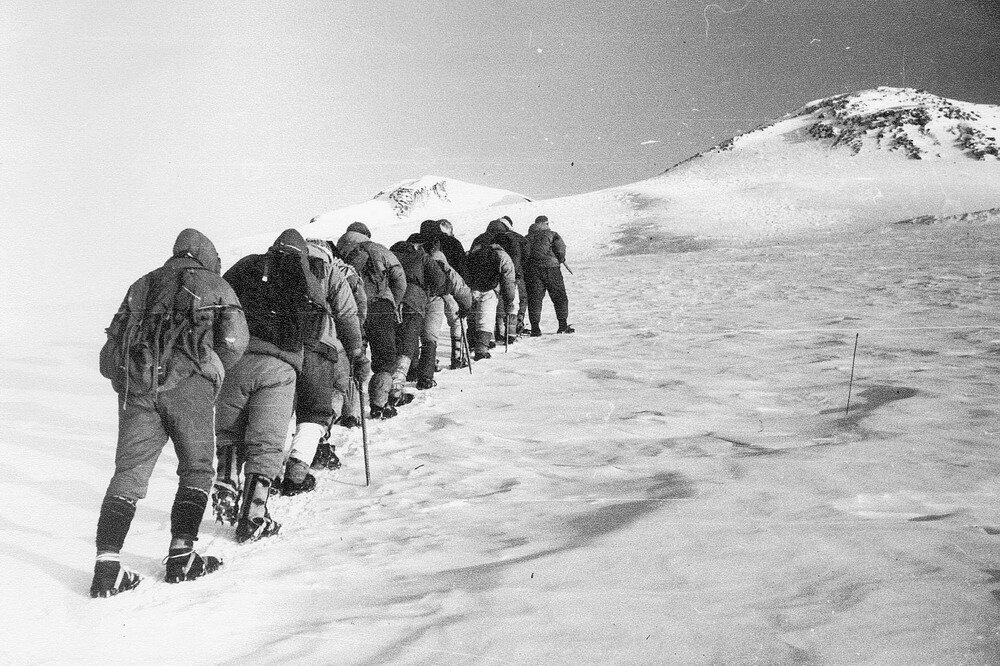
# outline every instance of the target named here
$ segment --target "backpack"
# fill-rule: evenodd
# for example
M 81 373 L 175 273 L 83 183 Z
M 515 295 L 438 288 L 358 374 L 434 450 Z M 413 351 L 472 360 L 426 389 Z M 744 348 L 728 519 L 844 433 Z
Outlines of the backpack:
M 252 255 L 239 262 L 225 274 L 224 278 L 232 285 L 243 307 L 251 335 L 274 345 L 283 350 L 294 352 L 299 351 L 306 340 L 317 338 L 322 324 L 322 317 L 306 303 L 308 289 L 301 258 L 295 254 L 275 253 L 270 252 L 264 255 Z
M 344 260 L 354 266 L 365 283 L 370 284 L 373 289 L 367 293 L 376 296 L 391 293 L 388 277 L 384 269 L 379 266 L 375 259 L 375 253 L 371 249 L 375 244 L 371 241 L 361 241 Z
M 515 268 L 515 272 L 520 274 L 522 265 L 522 238 L 511 232 L 506 232 L 498 234 L 494 239 L 494 242 L 503 248 L 506 253 L 510 256 Z
M 203 351 L 213 348 L 212 333 L 214 318 L 212 308 L 202 308 L 202 297 L 197 294 L 194 270 L 208 270 L 200 267 L 165 267 L 152 273 L 128 294 L 129 311 L 121 316 L 116 316 L 107 330 L 108 342 L 102 352 L 102 369 L 106 367 L 116 391 L 128 394 L 152 393 L 155 399 L 157 392 L 171 387 L 179 377 L 178 359 L 184 357 L 195 366 L 203 361 Z
M 489 246 L 484 246 L 467 255 L 467 266 L 469 278 L 469 286 L 476 291 L 484 292 L 494 290 L 499 284 L 501 275 L 501 263 L 499 255 L 495 249 Z

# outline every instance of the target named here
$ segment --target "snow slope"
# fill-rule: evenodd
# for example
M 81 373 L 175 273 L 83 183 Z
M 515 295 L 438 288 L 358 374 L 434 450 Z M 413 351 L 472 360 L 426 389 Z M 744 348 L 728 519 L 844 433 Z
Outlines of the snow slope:
M 947 216 L 1000 207 L 1000 107 L 945 99 L 923 91 L 884 87 L 814 101 L 774 122 L 730 140 L 645 181 L 563 198 L 509 203 L 494 190 L 474 189 L 455 206 L 432 194 L 441 178 L 426 177 L 419 195 L 412 194 L 404 182 L 364 204 L 323 214 L 314 224 L 298 226 L 307 236 L 337 239 L 352 220 L 365 221 L 372 229 L 374 239 L 388 245 L 416 231 L 424 218 L 448 217 L 454 224 L 456 236 L 467 245 L 494 219 L 507 213 L 514 220 L 514 228 L 524 234 L 537 215 L 544 213 L 570 246 L 570 261 L 609 255 L 678 250 L 747 243 L 852 229 L 860 232 L 908 218 L 927 215 Z M 410 215 L 400 218 L 391 211 L 387 200 L 398 192 L 404 201 L 431 201 L 437 208 L 406 208 Z M 281 230 L 239 245 L 227 257 L 265 249 Z M 459 189 L 458 183 L 447 181 L 448 192 Z
M 996 592 L 1000 590 L 1000 466 L 997 457 L 1000 332 L 995 304 L 1000 294 L 998 222 L 947 222 L 898 226 L 807 241 L 581 261 L 569 283 L 577 334 L 524 340 L 467 371 L 447 371 L 396 419 L 371 425 L 373 486 L 364 488 L 359 432 L 337 433 L 345 468 L 320 474 L 317 493 L 273 501 L 272 510 L 285 524 L 279 537 L 238 546 L 227 529 L 206 521 L 200 547 L 227 559 L 222 572 L 176 587 L 157 580 L 167 542 L 175 458 L 167 447 L 123 555 L 146 579 L 136 591 L 108 600 L 87 599 L 97 509 L 113 464 L 115 399 L 94 368 L 95 340 L 64 341 L 41 357 L 2 351 L 3 512 L 0 533 L 4 619 L 0 629 L 0 660 L 9 663 L 95 663 L 127 655 L 131 663 L 670 663 L 995 663 L 1000 657 Z M 860 333 L 851 411 L 845 412 L 855 333 Z M 544 330 L 553 330 L 552 312 L 545 310 Z
M 791 169 L 782 185 L 755 190 L 750 176 L 723 166 L 750 155 L 739 140 L 731 151 L 706 154 L 648 182 L 572 198 L 520 204 L 456 216 L 468 236 L 485 217 L 509 210 L 522 230 L 536 210 L 548 214 L 570 243 L 572 336 L 551 335 L 555 317 L 546 304 L 541 338 L 523 340 L 468 371 L 446 371 L 394 420 L 370 424 L 373 486 L 365 488 L 359 432 L 337 432 L 344 469 L 320 474 L 316 493 L 272 500 L 282 533 L 259 543 L 236 545 L 231 529 L 205 521 L 199 548 L 226 559 L 220 573 L 178 586 L 161 582 L 177 458 L 166 448 L 125 545 L 124 560 L 146 578 L 137 590 L 105 601 L 88 599 L 97 512 L 114 463 L 116 399 L 95 368 L 107 312 L 82 311 L 92 335 L 76 338 L 44 333 L 21 348 L 0 348 L 0 488 L 4 500 L 0 518 L 0 663 L 514 663 L 758 663 L 989 664 L 1000 662 L 1000 463 L 998 459 L 1000 368 L 1000 223 L 986 195 L 948 216 L 948 207 L 919 208 L 924 192 L 856 205 L 830 194 L 830 208 L 800 203 L 821 176 Z M 884 160 L 884 191 L 903 193 L 920 182 L 910 166 L 936 164 L 947 187 L 997 163 L 963 156 L 911 160 L 898 150 L 873 154 L 802 138 L 801 150 L 857 165 Z M 697 181 L 722 187 L 746 224 L 693 217 Z M 763 225 L 750 203 L 780 211 L 767 192 L 798 211 Z M 855 341 L 857 350 L 849 414 L 846 409 Z M 805 127 L 812 121 L 795 115 L 780 122 Z
M 357 221 L 366 223 L 373 232 L 373 239 L 388 246 L 418 230 L 421 222 L 426 219 L 452 218 L 470 211 L 487 211 L 516 202 L 531 201 L 528 197 L 510 191 L 473 184 L 454 179 L 429 175 L 413 180 L 406 180 L 380 191 L 370 200 L 355 205 L 329 211 L 317 216 L 307 224 L 291 224 L 309 238 L 338 239 L 350 223 Z M 225 263 L 229 263 L 246 254 L 265 251 L 283 229 L 278 229 L 272 234 L 245 238 L 222 249 Z M 494 217 L 498 217 L 504 213 L 495 213 Z

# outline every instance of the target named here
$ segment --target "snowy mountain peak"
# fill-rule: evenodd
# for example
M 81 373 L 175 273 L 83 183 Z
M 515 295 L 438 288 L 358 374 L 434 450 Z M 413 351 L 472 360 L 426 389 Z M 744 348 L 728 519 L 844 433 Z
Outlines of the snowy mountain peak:
M 402 181 L 376 194 L 374 200 L 388 202 L 398 218 L 402 218 L 415 216 L 423 211 L 438 211 L 457 208 L 466 209 L 531 201 L 528 197 L 513 192 L 476 185 L 448 178 L 427 175 L 420 178 Z
M 884 151 L 901 154 L 910 159 L 947 159 L 970 158 L 978 160 L 1000 160 L 1000 107 L 953 100 L 934 95 L 926 91 L 907 88 L 880 87 L 875 89 L 833 96 L 812 102 L 774 122 L 723 143 L 708 152 L 723 152 L 758 143 L 762 139 L 779 135 L 794 140 L 805 138 L 818 141 L 833 149 L 845 149 L 855 155 L 863 152 Z

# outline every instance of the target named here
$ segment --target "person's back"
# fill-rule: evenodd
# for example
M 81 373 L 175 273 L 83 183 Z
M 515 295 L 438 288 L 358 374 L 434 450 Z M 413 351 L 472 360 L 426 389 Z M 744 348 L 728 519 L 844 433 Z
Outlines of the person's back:
M 145 497 L 156 460 L 167 440 L 172 440 L 178 459 L 179 482 L 171 514 L 171 540 L 166 563 L 165 581 L 174 583 L 195 578 L 217 569 L 222 563 L 218 558 L 201 556 L 193 551 L 213 480 L 214 402 L 226 372 L 236 365 L 248 343 L 247 325 L 238 300 L 230 286 L 219 276 L 220 262 L 212 242 L 196 230 L 187 229 L 180 233 L 167 263 L 133 283 L 107 331 L 108 338 L 100 354 L 101 373 L 110 380 L 120 399 L 119 429 L 115 471 L 102 503 L 96 538 L 97 555 L 91 597 L 107 597 L 136 587 L 140 577 L 120 567 L 120 553 L 139 500 Z
M 499 245 L 491 244 L 478 247 L 468 255 L 468 278 L 467 283 L 472 292 L 472 317 L 470 323 L 472 341 L 475 361 L 491 358 L 488 350 L 493 344 L 497 318 L 501 317 L 505 320 L 516 313 L 518 300 L 513 262 L 507 254 Z
M 395 406 L 389 404 L 389 395 L 398 357 L 396 346 L 396 328 L 399 312 L 407 287 L 406 276 L 397 258 L 384 246 L 371 241 L 371 232 L 362 222 L 351 223 L 337 242 L 336 247 L 344 261 L 354 267 L 362 279 L 367 295 L 367 315 L 364 326 L 366 338 L 371 350 L 371 368 L 373 373 L 368 386 L 371 417 L 381 419 L 390 418 L 396 414 Z
M 452 223 L 446 219 L 441 219 L 436 221 L 440 233 L 441 251 L 444 253 L 449 264 L 463 279 L 466 279 L 467 269 L 467 264 L 466 262 L 467 254 L 461 242 L 454 236 Z M 421 235 L 429 235 L 424 233 L 422 224 L 421 231 Z
M 562 239 L 557 232 L 551 230 L 546 216 L 539 216 L 529 229 L 526 239 L 526 252 L 522 262 L 527 266 L 535 268 L 546 268 L 557 267 L 565 261 L 566 246 Z
M 559 234 L 550 229 L 548 218 L 541 214 L 530 227 L 526 240 L 526 252 L 523 260 L 525 280 L 529 302 L 528 311 L 532 336 L 541 336 L 540 322 L 543 299 L 547 291 L 551 297 L 558 321 L 558 333 L 573 333 L 574 329 L 568 323 L 568 299 L 560 267 L 565 262 L 566 246 Z
M 403 391 L 403 385 L 413 368 L 415 373 L 421 338 L 431 300 L 444 294 L 445 276 L 439 265 L 423 250 L 421 234 L 413 234 L 406 240 L 394 244 L 391 248 L 403 267 L 407 280 L 407 289 L 396 335 L 398 356 L 396 369 L 393 374 L 390 402 L 398 406 L 405 403 L 410 399 Z
M 322 286 L 309 269 L 307 244 L 298 231 L 290 228 L 281 234 L 265 255 L 248 255 L 224 274 L 240 297 L 247 315 L 251 337 L 246 353 L 225 379 L 219 398 L 216 429 L 219 469 L 212 498 L 217 519 L 236 525 L 235 539 L 239 542 L 256 540 L 276 533 L 281 526 L 272 519 L 267 508 L 270 486 L 282 467 L 285 440 L 293 409 L 297 374 L 302 371 L 306 344 L 318 336 L 328 311 Z M 241 463 L 243 468 L 244 484 L 241 493 L 236 493 Z
M 302 369 L 297 378 L 295 392 L 295 412 L 296 426 L 287 458 L 281 488 L 282 495 L 293 495 L 314 490 L 316 479 L 309 471 L 316 458 L 322 440 L 327 437 L 333 420 L 338 417 L 348 390 L 352 369 L 362 352 L 362 339 L 356 301 L 345 274 L 334 264 L 334 255 L 324 240 L 309 240 L 308 245 L 310 271 L 321 285 L 329 311 L 317 336 L 305 346 Z M 320 456 L 328 465 L 335 455 L 331 451 Z

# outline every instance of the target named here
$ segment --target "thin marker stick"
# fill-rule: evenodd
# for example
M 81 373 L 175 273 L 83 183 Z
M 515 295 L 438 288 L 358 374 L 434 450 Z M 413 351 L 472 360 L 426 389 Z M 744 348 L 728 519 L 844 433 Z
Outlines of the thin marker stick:
M 845 415 L 849 415 L 850 400 L 852 391 L 856 357 L 858 342 L 859 333 L 856 333 L 856 336 L 854 348 L 849 386 L 849 390 Z

